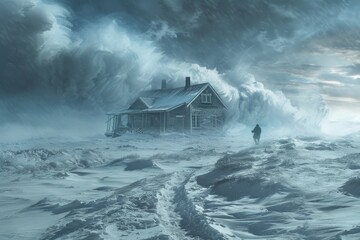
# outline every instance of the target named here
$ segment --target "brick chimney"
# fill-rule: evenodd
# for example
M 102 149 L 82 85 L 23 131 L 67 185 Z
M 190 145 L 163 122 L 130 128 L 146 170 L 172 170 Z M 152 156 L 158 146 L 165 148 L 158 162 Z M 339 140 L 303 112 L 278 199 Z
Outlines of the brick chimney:
M 162 80 L 161 87 L 161 89 L 166 89 L 166 80 Z
M 185 88 L 186 88 L 190 87 L 191 83 L 190 77 L 186 77 L 185 82 Z

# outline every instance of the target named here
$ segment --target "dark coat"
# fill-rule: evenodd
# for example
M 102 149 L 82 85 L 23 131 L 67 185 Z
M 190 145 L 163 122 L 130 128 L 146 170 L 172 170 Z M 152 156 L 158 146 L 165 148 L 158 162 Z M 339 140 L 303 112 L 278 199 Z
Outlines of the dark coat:
M 260 138 L 261 133 L 261 129 L 259 125 L 257 123 L 256 127 L 252 130 L 252 133 L 254 133 L 254 136 L 252 137 L 256 138 Z

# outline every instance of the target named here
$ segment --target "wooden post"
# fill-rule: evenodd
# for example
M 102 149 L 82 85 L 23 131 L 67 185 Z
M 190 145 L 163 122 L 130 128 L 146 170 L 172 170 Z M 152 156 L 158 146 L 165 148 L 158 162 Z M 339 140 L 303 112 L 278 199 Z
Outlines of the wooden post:
M 141 114 L 142 120 L 142 128 L 144 128 L 144 114 L 143 113 Z
M 192 134 L 192 107 L 190 104 L 189 108 L 190 114 L 190 134 Z
M 148 117 L 148 113 L 146 113 L 145 116 L 145 128 L 149 128 L 147 121 Z
M 113 116 L 112 128 L 112 132 L 115 132 L 115 123 L 116 115 Z
M 166 128 L 166 112 L 163 112 L 163 131 L 165 134 Z
M 163 112 L 160 112 L 160 133 L 163 133 L 164 129 L 163 128 L 164 119 Z
M 159 112 L 159 133 L 161 133 L 161 112 Z
M 111 115 L 108 115 L 107 124 L 107 131 L 108 133 L 110 129 L 110 125 Z

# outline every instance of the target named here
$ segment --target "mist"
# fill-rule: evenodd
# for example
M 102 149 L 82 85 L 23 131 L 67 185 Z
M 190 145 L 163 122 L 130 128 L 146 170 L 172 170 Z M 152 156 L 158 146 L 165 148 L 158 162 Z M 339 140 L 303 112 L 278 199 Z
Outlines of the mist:
M 358 36 L 358 24 L 356 11 L 360 6 L 356 1 L 331 2 L 327 1 L 240 1 L 206 1 L 202 2 L 157 0 L 153 1 L 121 1 L 109 0 L 104 3 L 86 0 L 77 1 L 15 0 L 5 0 L 0 3 L 0 116 L 1 129 L 6 132 L 2 138 L 27 132 L 57 134 L 61 131 L 74 135 L 100 134 L 104 129 L 106 112 L 125 108 L 141 90 L 159 87 L 162 79 L 166 79 L 170 86 L 183 86 L 185 76 L 191 76 L 193 83 L 209 82 L 215 87 L 228 106 L 228 126 L 243 125 L 249 128 L 258 123 L 270 129 L 288 128 L 287 133 L 319 132 L 332 123 L 347 125 L 348 119 L 338 119 L 339 105 L 343 116 L 353 117 L 357 127 L 353 105 L 359 105 L 360 101 L 357 93 L 360 89 L 358 61 L 356 57 L 359 50 L 353 43 Z M 93 126 L 87 131 L 85 126 Z M 84 128 L 79 131 L 79 124 Z
M 360 239 L 359 213 L 360 209 L 360 58 L 360 1 L 352 0 L 102 0 L 0 0 L 0 239 L 204 239 L 208 240 L 233 239 Z M 163 87 L 170 89 L 144 92 Z

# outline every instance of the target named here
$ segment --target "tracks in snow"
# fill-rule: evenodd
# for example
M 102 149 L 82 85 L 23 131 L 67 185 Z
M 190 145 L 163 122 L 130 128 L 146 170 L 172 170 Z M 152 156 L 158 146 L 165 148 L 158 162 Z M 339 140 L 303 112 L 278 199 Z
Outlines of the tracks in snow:
M 162 189 L 157 193 L 157 200 L 158 198 L 157 207 L 157 212 L 159 216 L 161 226 L 165 234 L 175 240 L 183 240 L 190 239 L 182 229 L 180 225 L 181 221 L 181 216 L 175 211 L 176 209 L 175 203 L 176 189 L 180 186 L 184 184 L 190 176 L 190 173 L 181 174 L 177 172 L 172 175 L 172 176 Z
M 187 240 L 198 239 L 215 240 L 228 239 L 222 234 L 213 228 L 210 220 L 202 213 L 196 210 L 195 204 L 189 197 L 185 187 L 189 180 L 194 174 L 194 170 L 186 170 L 167 174 L 163 174 L 150 178 L 143 179 L 124 187 L 118 189 L 104 197 L 88 202 L 84 202 L 77 200 L 64 205 L 48 201 L 45 201 L 45 206 L 41 201 L 25 211 L 41 210 L 53 212 L 53 214 L 68 213 L 55 225 L 47 229 L 45 233 L 42 235 L 42 239 L 55 239 L 59 238 L 78 239 L 82 238 L 101 239 L 118 238 L 135 239 L 154 239 Z
M 158 200 L 156 209 L 160 220 L 160 224 L 163 230 L 163 233 L 175 240 L 198 239 L 217 240 L 228 239 L 225 236 L 210 226 L 209 222 L 205 216 L 197 211 L 193 202 L 188 197 L 185 186 L 195 171 L 182 171 L 174 173 L 173 174 L 170 179 L 165 185 L 157 194 L 157 198 Z

